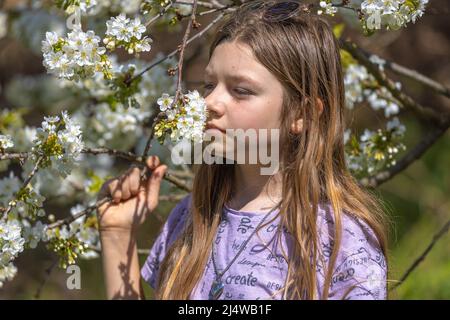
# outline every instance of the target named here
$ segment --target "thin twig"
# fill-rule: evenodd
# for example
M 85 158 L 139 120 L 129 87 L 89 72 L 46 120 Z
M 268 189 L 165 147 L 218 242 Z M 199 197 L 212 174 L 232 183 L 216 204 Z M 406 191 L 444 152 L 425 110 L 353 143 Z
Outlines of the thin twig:
M 63 225 L 67 225 L 74 221 L 80 217 L 81 217 L 88 214 L 102 205 L 112 200 L 111 197 L 106 196 L 94 204 L 79 212 L 65 218 L 57 221 L 47 226 L 48 229 L 53 229 L 59 227 Z
M 82 153 L 97 155 L 100 154 L 106 154 L 114 156 L 128 160 L 135 163 L 141 163 L 141 164 L 145 162 L 145 159 L 131 152 L 127 152 L 114 149 L 104 148 L 86 148 L 82 150 Z
M 44 277 L 37 290 L 34 296 L 35 299 L 40 299 L 41 294 L 44 287 L 50 277 L 51 274 L 56 265 L 57 265 L 58 259 L 55 259 L 51 264 L 45 271 Z
M 178 51 L 178 48 L 167 55 L 161 58 L 145 68 L 139 73 L 133 77 L 128 79 L 126 82 L 127 85 L 131 84 L 131 83 L 156 66 L 175 55 Z M 187 45 L 189 44 L 196 39 L 200 37 L 215 24 L 222 19 L 225 15 L 223 12 L 217 16 L 212 22 L 207 25 L 204 29 L 193 36 L 187 41 Z
M 182 90 L 181 84 L 183 63 L 185 49 L 186 45 L 191 29 L 192 29 L 192 25 L 195 19 L 195 15 L 197 6 L 197 0 L 194 0 L 192 9 L 191 18 L 186 29 L 183 39 L 180 52 L 180 56 L 178 64 L 178 74 L 176 90 L 175 96 L 173 100 L 169 109 L 171 109 L 177 104 L 179 96 Z M 159 118 L 163 116 L 163 112 L 160 112 L 154 121 L 152 128 L 151 133 L 148 138 L 143 152 L 142 157 L 146 157 L 148 154 L 151 147 L 151 142 L 153 138 L 154 132 L 154 127 L 157 122 Z M 143 173 L 146 174 L 146 172 Z
M 38 158 L 34 167 L 24 182 L 19 190 L 20 191 L 27 187 L 27 186 L 38 170 L 39 168 L 39 166 L 43 158 L 41 157 L 39 158 Z M 0 218 L 1 219 L 2 219 L 7 216 L 12 209 L 17 205 L 17 199 L 14 199 L 9 202 L 7 209 L 3 212 L 1 217 Z
M 184 57 L 185 50 L 190 33 L 192 29 L 192 26 L 195 20 L 195 16 L 197 7 L 197 0 L 194 0 L 192 8 L 191 18 L 190 19 L 183 38 L 180 50 L 180 56 L 178 62 L 178 67 L 177 69 L 178 73 L 177 80 L 177 84 L 175 96 L 169 109 L 171 109 L 178 103 L 178 99 L 181 93 L 182 89 L 182 77 Z M 148 154 L 144 153 L 144 157 Z
M 155 131 L 154 130 L 155 125 L 158 123 L 163 116 L 164 114 L 163 112 L 159 112 L 157 116 L 155 118 L 151 127 L 149 136 L 147 139 L 145 147 L 143 152 L 142 157 L 146 157 L 148 154 L 151 147 L 151 142 L 153 139 Z
M 0 153 L 0 160 L 12 160 L 17 159 L 24 160 L 30 155 L 26 152 L 22 152 L 18 153 Z
M 160 17 L 164 15 L 167 11 L 173 4 L 171 1 L 167 6 L 162 9 L 157 15 L 148 21 L 144 26 L 148 28 L 150 26 L 160 18 Z
M 390 289 L 391 292 L 393 290 L 402 284 L 408 277 L 412 272 L 413 270 L 417 268 L 419 264 L 423 261 L 439 239 L 447 233 L 450 227 L 450 218 L 439 231 L 433 236 L 432 240 L 425 250 L 423 252 L 412 264 L 400 279 L 400 280 L 393 285 Z
M 414 80 L 419 83 L 431 89 L 437 93 L 445 96 L 450 99 L 450 88 L 449 88 L 438 82 L 414 70 L 409 69 L 394 62 L 386 61 L 385 66 L 392 71 L 400 75 L 402 75 Z

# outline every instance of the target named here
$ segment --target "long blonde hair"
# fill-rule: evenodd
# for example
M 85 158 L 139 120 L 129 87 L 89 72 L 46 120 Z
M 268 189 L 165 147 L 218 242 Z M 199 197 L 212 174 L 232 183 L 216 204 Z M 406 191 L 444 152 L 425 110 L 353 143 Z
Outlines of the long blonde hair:
M 348 171 L 344 156 L 344 84 L 338 43 L 327 21 L 318 15 L 303 12 L 281 23 L 268 23 L 261 19 L 262 10 L 244 6 L 237 10 L 219 27 L 209 51 L 209 59 L 215 48 L 224 41 L 236 41 L 250 47 L 258 61 L 268 69 L 283 84 L 284 94 L 281 115 L 280 144 L 285 148 L 281 155 L 282 199 L 279 212 L 280 222 L 294 239 L 292 250 L 289 254 L 288 273 L 283 296 L 288 299 L 327 299 L 332 278 L 332 273 L 341 241 L 341 212 L 346 211 L 363 220 L 374 231 L 382 251 L 386 256 L 387 246 L 387 225 L 383 206 L 373 192 L 362 188 Z M 195 174 L 189 215 L 183 232 L 168 250 L 160 268 L 155 297 L 159 299 L 189 299 L 191 293 L 204 272 L 211 246 L 219 224 L 223 206 L 231 198 L 234 176 L 234 164 L 202 164 L 194 166 Z M 316 285 L 317 279 L 316 271 L 318 256 L 317 212 L 319 203 L 329 203 L 332 209 L 335 226 L 332 251 L 323 286 L 322 295 L 318 297 Z M 303 118 L 303 129 L 300 135 L 290 134 L 290 123 L 299 118 Z M 318 97 L 323 103 L 323 111 L 321 115 L 317 106 Z

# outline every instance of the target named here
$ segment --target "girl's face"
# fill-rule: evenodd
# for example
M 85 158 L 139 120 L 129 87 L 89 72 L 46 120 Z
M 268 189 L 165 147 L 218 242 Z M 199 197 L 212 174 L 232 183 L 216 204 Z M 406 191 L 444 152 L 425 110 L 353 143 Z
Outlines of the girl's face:
M 251 50 L 247 45 L 236 42 L 224 42 L 216 47 L 205 70 L 205 90 L 204 95 L 210 115 L 208 123 L 222 130 L 231 129 L 240 129 L 252 131 L 257 135 L 261 132 L 257 129 L 267 129 L 268 147 L 274 145 L 272 136 L 274 129 L 280 129 L 280 117 L 283 100 L 283 87 L 274 75 L 255 59 Z M 218 144 L 214 137 L 213 147 L 216 155 L 224 156 L 226 150 L 234 149 L 234 160 L 240 151 L 236 151 L 236 141 L 232 148 L 228 148 L 231 139 L 225 139 L 225 133 L 214 129 L 210 129 L 205 131 L 215 136 L 222 136 L 223 142 Z M 245 153 L 249 152 L 249 140 L 246 135 L 241 141 L 246 141 Z M 261 140 L 258 135 L 257 143 Z
M 247 45 L 235 42 L 224 42 L 216 47 L 210 60 L 205 70 L 205 90 L 204 94 L 207 106 L 210 112 L 210 123 L 222 129 L 265 129 L 280 128 L 280 115 L 283 99 L 283 89 L 281 83 L 262 65 L 255 59 L 251 50 Z

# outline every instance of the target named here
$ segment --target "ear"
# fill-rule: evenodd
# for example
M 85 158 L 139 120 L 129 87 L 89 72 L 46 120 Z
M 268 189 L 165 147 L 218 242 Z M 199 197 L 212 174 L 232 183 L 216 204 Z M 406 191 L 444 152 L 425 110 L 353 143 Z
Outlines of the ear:
M 299 134 L 302 130 L 303 126 L 303 119 L 299 118 L 301 119 L 298 119 L 291 124 L 291 132 L 295 134 Z M 323 110 L 323 105 L 322 101 L 318 98 L 317 99 L 317 106 L 319 109 L 319 116 L 322 114 Z
M 319 98 L 317 98 L 317 105 L 319 109 L 319 118 L 322 113 L 324 108 L 322 100 Z
M 291 124 L 291 132 L 295 134 L 300 134 L 302 130 L 303 126 L 303 119 L 301 118 L 295 121 Z

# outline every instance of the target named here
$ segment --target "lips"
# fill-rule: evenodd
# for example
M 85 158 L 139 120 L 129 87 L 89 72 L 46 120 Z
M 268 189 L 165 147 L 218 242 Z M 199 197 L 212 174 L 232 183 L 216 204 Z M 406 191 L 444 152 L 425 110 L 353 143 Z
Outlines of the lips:
M 215 125 L 211 123 L 207 123 L 206 126 L 205 130 L 206 128 L 206 130 L 211 129 L 216 129 L 224 133 L 225 133 L 225 130 L 222 129 Z

